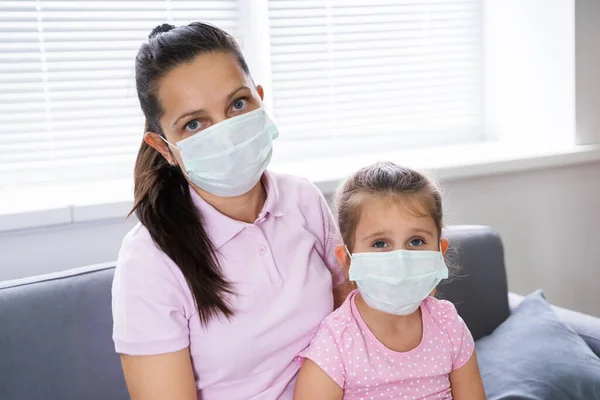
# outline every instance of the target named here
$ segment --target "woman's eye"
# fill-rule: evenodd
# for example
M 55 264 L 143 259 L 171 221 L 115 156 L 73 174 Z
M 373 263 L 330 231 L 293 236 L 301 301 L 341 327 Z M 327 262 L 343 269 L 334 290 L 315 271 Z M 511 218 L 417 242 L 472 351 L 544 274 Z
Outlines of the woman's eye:
M 247 100 L 242 98 L 235 100 L 232 105 L 232 110 L 236 112 L 239 111 L 243 110 L 246 106 L 247 104 Z
M 375 242 L 372 247 L 377 248 L 384 248 L 388 247 L 388 245 L 385 241 L 381 240 L 379 240 Z
M 192 132 L 197 131 L 201 126 L 201 125 L 200 121 L 196 120 L 192 120 L 194 121 L 190 121 L 185 127 L 186 130 Z
M 409 242 L 409 246 L 414 247 L 418 247 L 424 245 L 425 243 L 422 239 L 416 238 L 414 239 L 413 239 Z

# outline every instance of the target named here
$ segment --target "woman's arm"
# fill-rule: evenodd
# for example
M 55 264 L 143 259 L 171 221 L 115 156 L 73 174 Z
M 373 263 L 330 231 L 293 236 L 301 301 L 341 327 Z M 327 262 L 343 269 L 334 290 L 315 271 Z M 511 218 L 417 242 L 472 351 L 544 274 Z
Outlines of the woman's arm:
M 479 369 L 475 351 L 473 351 L 472 355 L 465 365 L 458 369 L 454 370 L 450 373 L 450 378 L 452 394 L 455 400 L 486 400 L 486 397 L 482 380 Z
M 144 356 L 137 356 L 121 355 L 121 361 L 131 400 L 198 400 L 190 355 L 188 347 L 176 352 L 158 355 Z
M 309 359 L 305 359 L 299 373 L 296 384 L 294 396 L 294 400 L 341 400 L 344 394 L 342 388 L 336 383 L 315 363 Z

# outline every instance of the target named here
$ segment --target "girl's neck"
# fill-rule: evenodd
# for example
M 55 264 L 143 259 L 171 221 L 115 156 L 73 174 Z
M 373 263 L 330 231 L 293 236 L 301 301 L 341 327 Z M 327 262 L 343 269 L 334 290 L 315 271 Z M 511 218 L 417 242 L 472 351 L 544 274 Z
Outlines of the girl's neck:
M 358 290 L 354 299 L 356 303 L 356 308 L 367 325 L 373 324 L 383 328 L 396 329 L 400 328 L 401 329 L 413 323 L 417 320 L 420 324 L 421 314 L 421 310 L 419 307 L 414 313 L 407 315 L 396 315 L 377 310 L 367 304 Z
M 240 196 L 232 197 L 219 197 L 205 191 L 193 185 L 194 190 L 208 203 L 222 214 L 236 220 L 248 223 L 254 223 L 258 217 L 264 206 L 266 199 L 266 191 L 261 179 L 250 191 Z
M 394 315 L 377 310 L 369 306 L 364 300 L 358 290 L 354 300 L 358 311 L 367 326 L 376 337 L 381 340 L 380 336 L 385 336 L 398 334 L 402 334 L 415 331 L 415 329 L 422 332 L 422 322 L 421 309 L 419 308 L 411 314 L 407 315 Z

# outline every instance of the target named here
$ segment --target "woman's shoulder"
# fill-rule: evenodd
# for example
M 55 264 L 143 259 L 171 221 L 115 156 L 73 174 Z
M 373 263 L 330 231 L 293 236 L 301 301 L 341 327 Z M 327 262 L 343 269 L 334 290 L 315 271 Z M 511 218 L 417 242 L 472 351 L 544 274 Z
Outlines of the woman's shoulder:
M 291 197 L 309 197 L 315 199 L 321 196 L 321 192 L 313 182 L 303 177 L 269 171 L 268 172 L 268 179 L 274 183 L 278 191 L 280 196 Z
M 177 298 L 192 308 L 191 293 L 183 275 L 176 265 L 158 246 L 152 239 L 149 231 L 139 222 L 124 238 L 117 259 L 112 288 L 113 297 L 125 297 L 130 296 L 134 293 L 143 297 L 157 296 L 157 291 L 177 293 Z
M 152 239 L 148 230 L 139 221 L 125 236 L 122 241 L 118 259 L 134 257 L 134 258 L 157 257 L 161 251 Z
M 139 221 L 125 236 L 122 242 L 119 252 L 116 265 L 115 275 L 133 275 L 140 276 L 149 274 L 154 275 L 166 275 L 180 281 L 178 274 L 179 270 L 166 254 L 157 245 L 152 238 L 149 232 Z

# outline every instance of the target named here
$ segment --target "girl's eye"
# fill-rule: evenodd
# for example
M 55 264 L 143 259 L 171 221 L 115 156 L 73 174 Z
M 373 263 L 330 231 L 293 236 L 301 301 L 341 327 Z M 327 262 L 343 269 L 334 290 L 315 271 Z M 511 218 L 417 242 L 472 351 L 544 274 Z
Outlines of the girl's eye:
M 185 129 L 190 132 L 194 132 L 198 130 L 201 126 L 201 122 L 198 120 L 191 120 L 185 127 Z
M 381 240 L 377 240 L 372 246 L 372 247 L 377 248 L 384 248 L 388 247 L 388 245 L 385 241 Z
M 235 112 L 241 111 L 245 108 L 247 104 L 247 100 L 243 98 L 242 98 L 235 100 L 232 105 L 232 110 Z
M 412 239 L 409 243 L 409 246 L 414 247 L 419 247 L 425 244 L 425 243 L 423 240 L 419 238 L 414 238 L 416 239 Z

